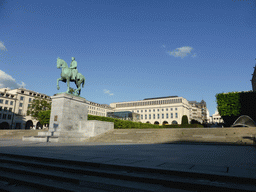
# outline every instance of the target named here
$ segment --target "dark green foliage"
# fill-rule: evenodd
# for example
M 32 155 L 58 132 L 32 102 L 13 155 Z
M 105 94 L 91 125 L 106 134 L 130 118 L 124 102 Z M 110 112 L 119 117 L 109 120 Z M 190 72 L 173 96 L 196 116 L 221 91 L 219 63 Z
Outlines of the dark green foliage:
M 49 125 L 50 118 L 51 110 L 46 110 L 48 111 L 40 111 L 38 114 L 38 119 L 41 124 L 44 125 L 48 124 Z
M 188 119 L 187 115 L 183 115 L 182 118 L 182 123 L 180 124 L 184 125 L 188 124 Z
M 36 99 L 32 101 L 30 107 L 28 107 L 27 114 L 33 117 L 38 120 L 42 125 L 47 124 L 49 124 L 50 115 L 51 107 L 51 103 L 48 101 L 44 99 L 37 97 L 36 98 Z M 43 111 L 47 111 L 48 112 L 43 112 Z
M 191 124 L 202 124 L 200 122 L 194 119 L 192 119 L 191 122 Z
M 240 113 L 241 104 L 240 101 L 240 94 L 237 92 L 231 92 L 229 93 L 221 93 L 216 95 L 217 102 L 218 108 L 217 106 L 220 115 L 223 116 L 229 116 L 233 115 L 234 116 L 238 116 Z
M 88 120 L 96 120 L 103 121 L 114 122 L 114 128 L 117 129 L 134 128 L 160 128 L 160 126 L 158 125 L 151 124 L 147 123 L 135 122 L 124 120 L 117 119 L 108 117 L 96 116 L 92 115 L 88 115 Z
M 198 125 L 196 124 L 192 125 L 186 124 L 188 125 L 165 125 L 161 126 L 153 124 L 137 122 L 135 122 L 124 120 L 117 119 L 108 117 L 96 116 L 92 115 L 88 115 L 88 120 L 96 120 L 103 121 L 114 122 L 114 128 L 117 129 L 137 128 L 139 129 L 142 128 L 190 128 L 203 127 L 202 125 Z
M 250 92 L 239 92 L 221 93 L 216 95 L 216 99 L 218 107 L 219 114 L 221 115 L 225 123 L 225 126 L 231 126 L 238 117 L 242 115 L 247 115 L 253 119 L 255 122 L 256 118 L 256 112 L 255 114 L 256 105 L 256 92 L 248 91 Z

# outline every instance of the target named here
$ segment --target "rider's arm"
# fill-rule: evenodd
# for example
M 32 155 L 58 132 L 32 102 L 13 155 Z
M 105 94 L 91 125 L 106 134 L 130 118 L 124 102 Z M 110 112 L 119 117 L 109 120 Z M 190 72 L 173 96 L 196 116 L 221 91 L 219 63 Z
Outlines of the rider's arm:
M 69 67 L 72 69 L 76 69 L 77 67 L 77 62 L 75 61 L 73 61 L 71 66 Z

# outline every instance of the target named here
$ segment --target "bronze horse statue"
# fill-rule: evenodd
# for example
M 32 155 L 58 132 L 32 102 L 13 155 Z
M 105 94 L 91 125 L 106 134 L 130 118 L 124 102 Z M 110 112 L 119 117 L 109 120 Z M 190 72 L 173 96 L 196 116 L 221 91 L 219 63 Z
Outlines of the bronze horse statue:
M 57 58 L 57 68 L 61 68 L 61 78 L 58 78 L 57 81 L 57 88 L 59 91 L 59 81 L 61 81 L 65 83 L 67 82 L 67 86 L 68 86 L 66 93 L 70 93 L 70 82 L 75 82 L 77 88 L 74 92 L 74 96 L 75 95 L 79 96 L 81 92 L 81 83 L 84 88 L 85 78 L 81 73 L 77 73 L 75 79 L 71 79 L 72 73 L 71 69 L 70 69 L 65 61 L 59 58 Z M 78 69 L 74 69 L 72 70 L 76 70 Z

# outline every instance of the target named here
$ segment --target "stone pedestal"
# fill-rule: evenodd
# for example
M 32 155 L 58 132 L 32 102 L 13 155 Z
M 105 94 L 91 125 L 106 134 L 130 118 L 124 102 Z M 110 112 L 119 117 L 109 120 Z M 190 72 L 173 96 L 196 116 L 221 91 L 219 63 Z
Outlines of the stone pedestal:
M 65 93 L 61 93 L 51 97 L 52 101 L 50 121 L 49 130 L 48 132 L 38 132 L 39 136 L 29 137 L 23 137 L 23 141 L 54 142 L 80 142 L 88 140 L 90 137 L 94 137 L 101 134 L 114 129 L 114 122 L 108 122 L 93 120 L 89 121 L 87 120 L 88 116 L 88 102 L 84 98 Z
M 64 132 L 79 132 L 81 127 L 80 126 L 80 121 L 87 121 L 88 113 L 88 105 L 86 99 L 68 94 L 64 93 L 60 94 L 55 95 L 57 96 L 51 96 L 52 100 L 51 113 L 49 129 L 50 132 Z

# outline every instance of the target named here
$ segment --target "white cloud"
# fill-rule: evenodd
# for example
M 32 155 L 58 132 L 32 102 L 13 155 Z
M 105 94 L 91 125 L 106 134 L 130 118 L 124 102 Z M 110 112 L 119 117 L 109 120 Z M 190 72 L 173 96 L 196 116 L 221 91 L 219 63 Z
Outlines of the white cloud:
M 15 79 L 11 76 L 5 73 L 4 71 L 0 70 L 0 88 L 15 88 L 13 89 L 17 88 L 24 87 L 27 85 L 23 82 L 20 83 L 22 84 L 18 84 Z
M 184 46 L 184 47 L 177 48 L 171 52 L 170 51 L 170 55 L 173 55 L 175 57 L 179 57 L 183 58 L 188 55 L 192 53 L 191 52 L 193 48 L 188 46 Z
M 5 50 L 7 51 L 6 47 L 5 47 L 3 42 L 0 41 L 0 50 L 6 51 Z
M 104 89 L 104 93 L 109 95 L 110 96 L 115 95 L 112 93 L 109 92 L 111 91 Z

